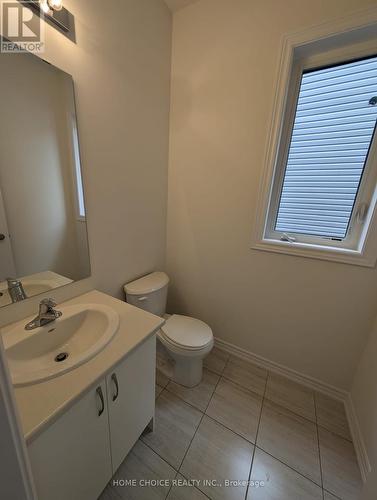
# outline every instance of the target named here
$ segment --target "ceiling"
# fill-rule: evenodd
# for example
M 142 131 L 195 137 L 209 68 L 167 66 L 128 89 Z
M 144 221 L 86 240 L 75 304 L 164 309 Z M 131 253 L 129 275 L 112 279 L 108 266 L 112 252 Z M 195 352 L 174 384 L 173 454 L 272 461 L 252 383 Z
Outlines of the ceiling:
M 172 12 L 176 12 L 176 11 L 181 9 L 185 7 L 198 1 L 199 0 L 165 0 L 165 2 L 168 6 Z

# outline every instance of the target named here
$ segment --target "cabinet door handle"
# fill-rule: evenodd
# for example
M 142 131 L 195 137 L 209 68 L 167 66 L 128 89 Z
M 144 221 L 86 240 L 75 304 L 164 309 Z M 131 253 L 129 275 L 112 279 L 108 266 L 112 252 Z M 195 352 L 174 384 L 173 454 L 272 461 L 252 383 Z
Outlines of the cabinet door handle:
M 114 372 L 111 377 L 111 379 L 114 383 L 116 391 L 112 398 L 112 401 L 116 401 L 117 397 L 118 399 L 119 391 L 119 386 L 116 374 Z
M 102 393 L 102 388 L 99 386 L 96 390 L 96 392 L 100 399 L 101 405 L 101 407 L 99 411 L 98 412 L 98 416 L 101 416 L 104 411 L 105 407 L 104 400 L 103 391 Z

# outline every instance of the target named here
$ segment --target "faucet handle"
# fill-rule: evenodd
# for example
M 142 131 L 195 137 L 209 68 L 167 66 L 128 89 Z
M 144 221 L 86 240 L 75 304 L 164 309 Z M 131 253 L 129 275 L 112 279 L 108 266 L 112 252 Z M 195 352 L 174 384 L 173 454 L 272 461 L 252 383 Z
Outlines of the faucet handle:
M 20 285 L 20 280 L 16 278 L 9 277 L 7 278 L 6 279 L 8 287 L 17 286 L 19 283 Z
M 40 311 L 46 312 L 49 311 L 53 310 L 54 306 L 55 308 L 57 304 L 52 298 L 46 298 L 42 300 L 41 301 L 39 305 Z

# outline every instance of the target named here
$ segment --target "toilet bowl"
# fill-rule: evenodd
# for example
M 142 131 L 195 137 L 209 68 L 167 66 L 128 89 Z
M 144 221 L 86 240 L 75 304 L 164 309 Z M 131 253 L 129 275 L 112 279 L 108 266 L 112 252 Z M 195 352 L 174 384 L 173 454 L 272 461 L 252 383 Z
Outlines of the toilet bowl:
M 207 324 L 199 320 L 186 316 L 175 314 L 169 316 L 165 314 L 167 294 L 169 279 L 165 273 L 155 272 L 133 282 L 126 284 L 124 288 L 127 302 L 152 313 L 165 317 L 166 321 L 157 334 L 157 338 L 170 358 L 172 369 L 171 377 L 173 381 L 187 387 L 193 387 L 201 382 L 202 377 L 203 359 L 209 354 L 213 347 L 214 341 L 212 330 Z
M 174 361 L 172 378 L 175 382 L 188 387 L 192 387 L 200 383 L 202 376 L 202 370 L 203 360 L 211 351 L 214 343 L 212 331 L 209 326 L 199 320 L 190 317 L 178 315 L 172 315 L 167 319 L 165 324 L 158 332 L 157 337 Z

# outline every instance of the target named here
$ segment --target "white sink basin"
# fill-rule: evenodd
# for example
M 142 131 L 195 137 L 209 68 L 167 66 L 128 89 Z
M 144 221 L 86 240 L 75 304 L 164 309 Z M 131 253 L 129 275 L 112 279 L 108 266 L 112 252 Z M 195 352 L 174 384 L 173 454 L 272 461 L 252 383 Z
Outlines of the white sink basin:
M 6 353 L 14 386 L 27 385 L 53 378 L 73 369 L 94 357 L 111 341 L 119 326 L 119 316 L 114 310 L 107 306 L 100 304 L 82 304 L 56 308 L 63 313 L 60 318 L 44 326 L 31 331 L 25 331 L 23 322 L 7 333 L 5 341 Z

